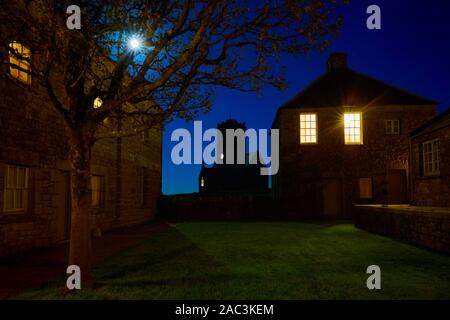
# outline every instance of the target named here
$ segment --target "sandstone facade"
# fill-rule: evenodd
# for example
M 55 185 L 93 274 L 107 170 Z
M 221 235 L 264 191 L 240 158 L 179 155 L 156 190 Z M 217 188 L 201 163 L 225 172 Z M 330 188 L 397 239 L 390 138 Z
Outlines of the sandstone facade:
M 273 189 L 276 196 L 282 199 L 290 214 L 305 217 L 351 217 L 353 204 L 370 203 L 408 203 L 410 196 L 407 186 L 409 165 L 409 136 L 411 131 L 433 117 L 436 106 L 434 102 L 411 94 L 349 69 L 346 65 L 346 56 L 342 54 L 330 58 L 328 72 L 279 109 L 273 125 L 280 130 L 280 170 L 273 180 Z M 349 112 L 361 114 L 362 144 L 346 144 L 344 138 L 344 114 Z M 316 114 L 317 136 L 317 144 L 300 144 L 300 116 L 302 114 Z M 396 134 L 389 134 L 386 129 L 387 121 L 398 120 L 399 130 Z M 362 181 L 370 186 L 370 196 L 362 198 L 360 189 Z
M 68 239 L 70 208 L 70 178 L 68 158 L 68 133 L 60 116 L 53 108 L 39 84 L 33 81 L 28 85 L 12 78 L 6 65 L 2 65 L 0 74 L 0 255 L 49 245 Z M 154 217 L 161 188 L 161 162 L 162 128 L 155 128 L 146 135 L 145 139 L 141 136 L 104 140 L 97 142 L 92 151 L 92 174 L 98 177 L 99 187 L 99 202 L 92 210 L 92 228 L 103 231 L 118 227 L 142 223 Z M 7 192 L 6 177 L 8 169 L 12 176 L 16 172 L 27 172 L 28 178 L 25 192 L 20 194 L 26 195 L 26 203 L 22 210 L 10 210 L 12 205 L 5 202 L 15 198 Z
M 431 206 L 450 207 L 450 108 L 444 113 L 433 119 L 417 130 L 414 131 L 411 138 L 411 162 L 412 164 L 410 169 L 411 183 L 412 204 L 422 206 Z M 435 140 L 437 149 L 435 155 L 439 164 L 438 172 L 428 174 L 424 167 L 424 144 L 428 143 Z

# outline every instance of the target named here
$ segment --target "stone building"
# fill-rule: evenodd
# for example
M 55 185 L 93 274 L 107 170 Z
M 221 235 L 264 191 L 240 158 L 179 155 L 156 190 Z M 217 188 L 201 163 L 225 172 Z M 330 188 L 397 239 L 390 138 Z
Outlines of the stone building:
M 0 64 L 0 251 L 0 255 L 50 245 L 68 239 L 70 227 L 70 169 L 68 160 L 68 133 L 60 116 L 51 104 L 42 87 L 25 72 L 9 68 L 8 64 Z M 161 188 L 161 128 L 155 128 L 140 136 L 102 140 L 96 143 L 92 151 L 92 227 L 104 231 L 118 227 L 142 223 L 154 217 Z M 14 42 L 18 52 L 24 55 L 31 54 L 24 43 Z M 25 69 L 31 67 L 25 61 L 14 61 Z M 1 59 L 18 59 L 2 55 Z M 107 127 L 115 124 L 105 122 L 103 126 Z
M 411 137 L 411 165 L 410 169 L 411 181 L 411 204 L 419 206 L 433 206 L 450 207 L 450 109 L 447 109 L 445 112 L 427 122 L 422 126 L 412 132 Z
M 436 102 L 415 95 L 350 69 L 347 65 L 347 55 L 343 53 L 331 54 L 328 60 L 326 73 L 278 109 L 272 127 L 280 130 L 280 168 L 278 173 L 273 179 L 273 190 L 276 196 L 283 199 L 284 210 L 294 216 L 315 217 L 351 217 L 353 204 L 376 203 L 408 203 L 410 198 L 408 186 L 409 150 L 409 134 L 435 115 Z
M 234 146 L 234 164 L 215 164 L 209 167 L 203 165 L 198 179 L 199 193 L 204 194 L 234 194 L 238 193 L 251 194 L 258 194 L 268 192 L 269 190 L 268 176 L 261 175 L 260 172 L 262 165 L 259 161 L 257 152 L 249 153 L 245 153 L 245 163 L 241 164 L 238 163 L 237 153 L 238 144 L 235 137 Z M 228 120 L 218 124 L 217 128 L 222 133 L 224 150 L 220 157 L 225 163 L 226 155 L 227 135 L 225 130 L 246 130 L 245 122 L 241 123 L 232 119 Z

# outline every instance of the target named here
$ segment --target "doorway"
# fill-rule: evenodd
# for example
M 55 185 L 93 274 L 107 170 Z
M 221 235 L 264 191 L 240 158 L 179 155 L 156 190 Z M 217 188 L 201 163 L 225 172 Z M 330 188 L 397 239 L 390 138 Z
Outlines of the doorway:
M 408 203 L 407 190 L 407 177 L 406 170 L 388 170 L 387 175 L 387 180 L 388 202 L 390 204 L 404 204 Z
M 342 204 L 342 187 L 339 179 L 325 179 L 323 183 L 323 212 L 325 216 L 330 217 L 336 217 L 341 214 Z

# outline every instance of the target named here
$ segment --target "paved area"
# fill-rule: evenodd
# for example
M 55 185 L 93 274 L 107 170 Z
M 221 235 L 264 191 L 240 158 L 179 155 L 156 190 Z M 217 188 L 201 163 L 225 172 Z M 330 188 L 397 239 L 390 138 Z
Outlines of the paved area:
M 5 299 L 20 292 L 43 284 L 49 280 L 65 273 L 67 267 L 68 255 L 68 244 L 63 244 L 47 248 L 0 258 L 0 299 Z M 121 251 L 138 242 L 148 238 L 157 233 L 169 227 L 166 223 L 159 222 L 149 224 L 121 229 L 106 233 L 100 238 L 94 239 L 93 244 L 94 263 L 117 252 Z

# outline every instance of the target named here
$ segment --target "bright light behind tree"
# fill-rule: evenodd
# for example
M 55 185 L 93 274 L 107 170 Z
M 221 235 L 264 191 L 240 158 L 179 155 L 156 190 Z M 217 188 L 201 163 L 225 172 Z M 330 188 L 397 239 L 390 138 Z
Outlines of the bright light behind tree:
M 134 36 L 130 38 L 128 42 L 128 45 L 130 49 L 135 51 L 140 49 L 142 46 L 143 41 L 139 38 L 140 37 Z

